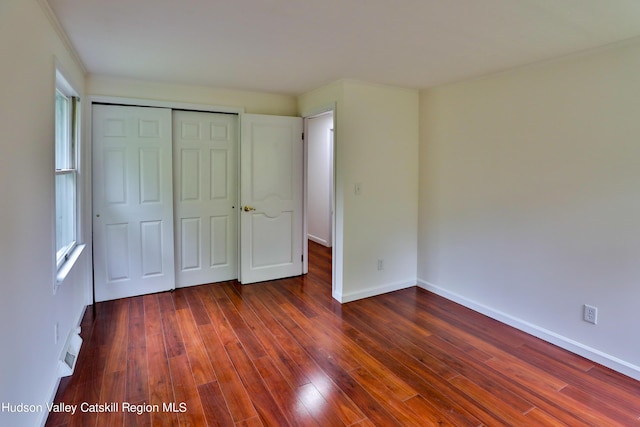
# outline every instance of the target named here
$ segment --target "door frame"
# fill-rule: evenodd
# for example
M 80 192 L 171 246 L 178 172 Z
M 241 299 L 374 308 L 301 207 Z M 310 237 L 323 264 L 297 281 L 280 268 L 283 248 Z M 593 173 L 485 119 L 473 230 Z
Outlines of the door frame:
M 308 145 L 308 120 L 322 115 L 328 113 L 332 113 L 333 121 L 332 173 L 332 203 L 331 228 L 332 250 L 332 297 L 342 303 L 342 268 L 341 257 L 343 244 L 342 233 L 338 232 L 339 218 L 338 214 L 337 193 L 337 162 L 338 140 L 336 103 L 330 103 L 315 109 L 302 113 L 304 138 L 303 144 L 304 156 L 304 167 L 303 174 L 304 178 L 303 213 L 303 252 L 304 256 L 303 265 L 303 274 L 308 274 L 308 240 L 307 236 L 308 228 L 308 159 L 309 154 Z
M 88 219 L 89 234 L 91 237 L 90 251 L 92 279 L 86 286 L 86 297 L 85 301 L 86 305 L 96 305 L 93 276 L 93 190 L 93 165 L 92 161 L 93 157 L 92 120 L 92 109 L 94 104 L 109 104 L 127 106 L 166 108 L 174 110 L 183 110 L 216 113 L 222 113 L 237 114 L 240 122 L 245 109 L 240 107 L 233 107 L 213 105 L 153 100 L 135 98 L 94 95 L 90 95 L 86 97 L 88 102 L 83 102 L 82 108 L 83 122 L 83 134 L 87 141 L 82 148 L 83 164 L 85 165 L 84 174 L 86 174 L 86 192 L 82 193 L 88 199 L 90 206 Z

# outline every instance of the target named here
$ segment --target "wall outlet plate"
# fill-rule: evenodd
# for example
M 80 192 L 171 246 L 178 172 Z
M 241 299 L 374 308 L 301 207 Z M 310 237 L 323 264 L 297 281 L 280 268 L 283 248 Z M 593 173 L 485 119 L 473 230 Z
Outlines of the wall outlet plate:
M 596 324 L 597 324 L 597 308 L 586 304 L 584 305 L 583 320 L 589 323 Z

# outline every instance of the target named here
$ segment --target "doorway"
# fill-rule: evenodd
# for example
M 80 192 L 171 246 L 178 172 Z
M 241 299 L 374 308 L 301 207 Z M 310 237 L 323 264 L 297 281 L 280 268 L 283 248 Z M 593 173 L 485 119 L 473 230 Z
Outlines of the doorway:
M 329 274 L 327 281 L 331 280 L 333 292 L 335 284 L 333 273 L 334 226 L 335 197 L 334 184 L 334 152 L 335 148 L 334 127 L 334 111 L 330 110 L 309 116 L 304 118 L 305 136 L 305 162 L 306 166 L 305 183 L 305 209 L 306 213 L 305 234 L 309 264 L 307 270 L 323 271 Z

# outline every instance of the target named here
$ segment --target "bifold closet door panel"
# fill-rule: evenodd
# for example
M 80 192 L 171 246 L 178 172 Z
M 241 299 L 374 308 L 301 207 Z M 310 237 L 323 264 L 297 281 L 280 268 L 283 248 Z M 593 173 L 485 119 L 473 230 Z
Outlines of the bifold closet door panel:
M 183 287 L 235 279 L 238 273 L 237 248 L 238 235 L 237 176 L 238 115 L 184 111 L 173 111 L 173 121 L 175 216 L 176 286 Z
M 172 154 L 172 118 L 170 109 L 106 105 L 93 105 L 92 110 L 93 172 L 93 212 L 94 276 L 96 301 L 102 301 L 164 291 L 175 288 L 174 252 Z

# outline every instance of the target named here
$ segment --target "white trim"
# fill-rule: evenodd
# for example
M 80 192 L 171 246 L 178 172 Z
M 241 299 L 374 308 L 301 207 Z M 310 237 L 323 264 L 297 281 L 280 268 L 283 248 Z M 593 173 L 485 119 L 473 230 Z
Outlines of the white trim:
M 79 242 L 87 244 L 88 257 L 90 265 L 90 279 L 87 283 L 84 294 L 84 304 L 88 306 L 93 304 L 93 217 L 93 196 L 92 133 L 92 102 L 88 95 L 85 101 L 81 100 L 80 104 L 81 114 L 81 130 L 80 134 L 81 142 L 79 147 L 80 151 L 77 158 L 79 163 L 78 168 L 78 178 L 82 183 L 79 205 L 80 211 L 79 217 L 81 234 Z
M 80 177 L 80 171 L 84 164 L 81 158 L 83 148 L 82 121 L 82 105 L 80 92 L 75 84 L 69 79 L 69 75 L 57 57 L 54 54 L 55 84 L 55 103 L 59 93 L 66 97 L 76 99 L 75 108 L 69 109 L 73 116 L 69 117 L 70 123 L 75 129 L 70 128 L 71 145 L 73 149 L 73 169 L 55 170 L 55 176 L 69 173 L 75 175 L 74 196 L 75 200 L 74 225 L 74 239 L 67 247 L 64 253 L 64 258 L 58 256 L 57 239 L 58 226 L 56 217 L 57 207 L 57 196 L 54 194 L 54 231 L 53 244 L 55 256 L 55 277 L 53 289 L 53 295 L 57 293 L 58 288 L 70 271 L 82 252 L 84 246 L 76 251 L 79 243 L 84 240 L 85 236 L 82 232 L 82 193 L 84 184 Z M 54 142 L 56 154 L 58 149 L 57 141 Z M 54 190 L 57 194 L 57 184 L 54 184 Z M 55 129 L 57 133 L 57 119 Z
M 335 126 L 335 119 L 336 103 L 334 102 L 310 110 L 302 113 L 301 115 L 304 119 L 317 117 L 329 113 L 334 113 L 334 128 Z
M 304 186 L 305 190 L 304 194 L 303 235 L 306 237 L 308 232 L 307 217 L 307 178 L 306 174 L 308 168 L 307 133 L 308 135 L 307 124 L 308 119 L 329 113 L 333 114 L 333 136 L 332 159 L 333 163 L 332 168 L 333 173 L 332 182 L 333 187 L 332 192 L 332 202 L 331 235 L 332 259 L 332 297 L 336 300 L 342 303 L 346 302 L 343 290 L 343 265 L 342 261 L 343 247 L 343 234 L 339 228 L 343 223 L 338 223 L 337 198 L 337 147 L 339 135 L 337 128 L 337 118 L 338 114 L 336 102 L 331 102 L 307 111 L 303 111 L 301 115 L 303 119 L 303 127 L 305 135 L 304 148 Z M 308 272 L 308 248 L 307 239 L 305 238 L 303 245 L 303 250 L 305 257 L 303 267 L 304 273 Z
M 423 280 L 418 279 L 418 287 L 425 289 L 434 293 L 501 322 L 522 331 L 600 364 L 640 381 L 640 366 L 635 365 L 571 339 L 541 327 L 479 303 L 455 293 L 446 290 Z
M 64 96 L 69 97 L 75 96 L 76 97 L 80 97 L 79 93 L 74 86 L 67 77 L 68 74 L 58 60 L 55 57 L 56 81 L 56 90 L 60 91 Z
M 81 70 L 83 75 L 87 75 L 88 71 L 76 49 L 71 42 L 55 14 L 51 8 L 47 0 L 37 0 L 38 4 L 55 31 L 71 55 L 74 60 Z
M 66 278 L 80 257 L 86 246 L 85 244 L 77 244 L 74 248 L 70 253 L 67 259 L 62 263 L 60 267 L 57 271 L 56 277 L 56 281 L 54 289 L 54 295 L 59 287 Z
M 329 243 L 324 239 L 318 237 L 311 234 L 307 234 L 307 239 L 326 247 L 330 247 Z
M 355 292 L 345 294 L 343 293 L 339 301 L 342 303 L 346 303 L 366 298 L 380 295 L 391 292 L 408 288 L 415 287 L 416 283 L 414 279 L 410 280 L 392 283 L 384 285 L 366 289 Z
M 244 114 L 246 109 L 238 107 L 231 107 L 202 104 L 197 104 L 169 101 L 154 100 L 133 98 L 90 95 L 89 100 L 90 104 L 97 103 L 101 103 L 121 105 L 148 107 L 155 107 L 181 110 L 198 111 L 219 113 Z

